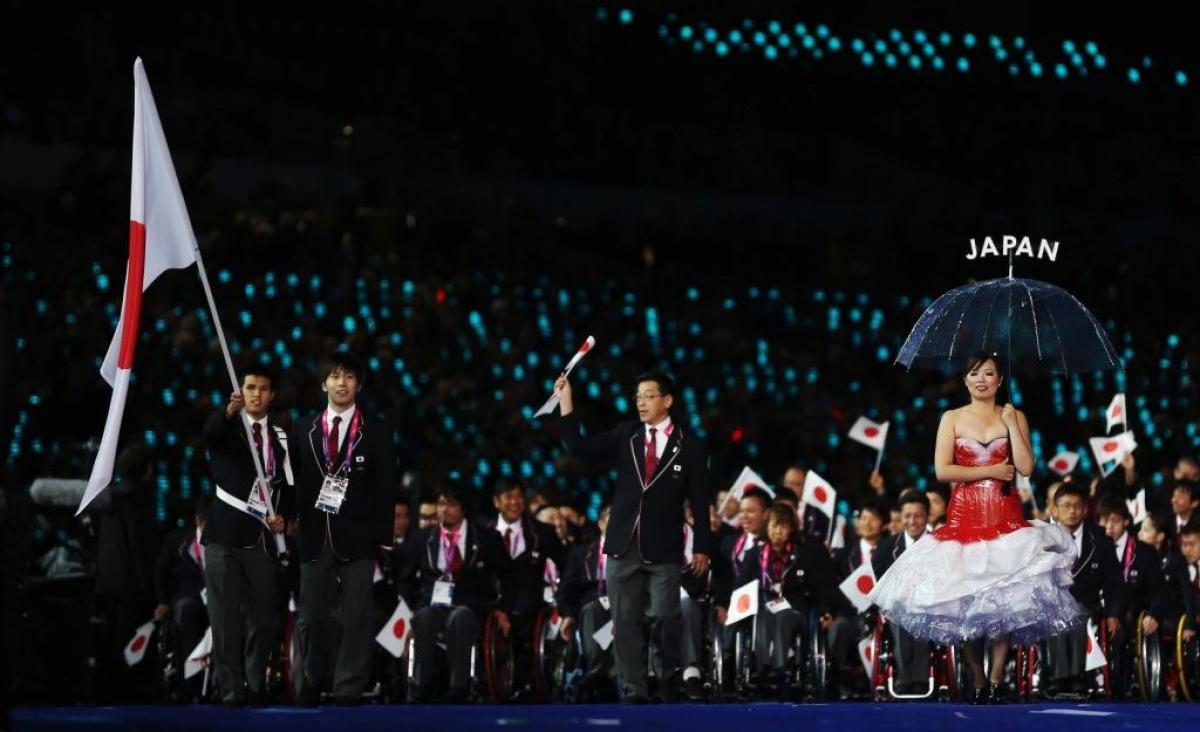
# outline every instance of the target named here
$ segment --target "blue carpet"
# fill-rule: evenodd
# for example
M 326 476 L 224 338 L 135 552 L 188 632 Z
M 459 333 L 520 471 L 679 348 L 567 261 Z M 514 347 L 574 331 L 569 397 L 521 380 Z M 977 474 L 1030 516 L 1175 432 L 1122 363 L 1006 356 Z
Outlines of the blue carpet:
M 616 705 L 444 706 L 366 706 L 352 709 L 275 707 L 262 709 L 229 710 L 208 706 L 161 706 L 17 708 L 10 711 L 9 721 L 12 732 L 84 730 L 242 730 L 258 732 L 350 732 L 354 730 L 449 732 L 510 728 L 534 730 L 600 730 L 608 728 L 670 730 L 693 732 L 773 732 L 784 729 L 888 730 L 968 729 L 972 732 L 1058 732 L 1080 729 L 1096 732 L 1111 730 L 1200 730 L 1200 704 L 1036 704 L 987 707 L 935 703 L 875 704 L 866 703 L 800 704 L 757 703 L 745 705 L 658 705 L 630 707 Z

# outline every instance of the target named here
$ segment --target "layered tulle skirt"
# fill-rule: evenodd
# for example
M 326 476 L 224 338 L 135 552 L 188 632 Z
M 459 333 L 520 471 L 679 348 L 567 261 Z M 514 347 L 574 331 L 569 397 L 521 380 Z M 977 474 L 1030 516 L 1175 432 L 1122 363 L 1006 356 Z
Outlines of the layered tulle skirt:
M 980 637 L 995 638 L 1010 634 L 1014 643 L 1025 643 L 1059 634 L 1082 620 L 1082 611 L 1069 591 L 1076 552 L 1074 540 L 1063 527 L 1034 521 L 986 540 L 961 541 L 951 538 L 956 531 L 940 531 L 911 544 L 879 581 L 869 596 L 890 622 L 895 622 L 917 637 L 948 644 Z

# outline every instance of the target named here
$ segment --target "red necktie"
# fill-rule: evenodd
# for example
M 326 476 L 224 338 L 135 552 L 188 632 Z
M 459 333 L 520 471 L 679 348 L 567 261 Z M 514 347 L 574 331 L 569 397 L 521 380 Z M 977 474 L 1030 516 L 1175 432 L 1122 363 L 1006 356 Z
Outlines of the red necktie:
M 1192 581 L 1193 586 L 1198 590 L 1200 590 L 1200 561 L 1194 566 L 1195 574 Z
M 342 420 L 341 416 L 335 416 L 332 421 L 332 426 L 327 437 L 326 450 L 328 465 L 332 468 L 339 452 L 339 426 Z
M 648 484 L 652 479 L 656 470 L 658 460 L 656 448 L 656 428 L 651 427 L 649 431 L 649 439 L 646 445 L 645 464 L 645 476 L 644 481 Z
M 463 563 L 457 541 L 457 532 L 447 532 L 448 545 L 447 550 L 446 570 L 452 574 L 456 574 L 461 571 Z
M 262 425 L 255 421 L 252 425 L 252 433 L 260 464 L 265 474 L 267 470 L 263 447 Z
M 514 556 L 515 550 L 515 545 L 513 531 L 511 527 L 505 528 L 504 539 L 510 557 Z

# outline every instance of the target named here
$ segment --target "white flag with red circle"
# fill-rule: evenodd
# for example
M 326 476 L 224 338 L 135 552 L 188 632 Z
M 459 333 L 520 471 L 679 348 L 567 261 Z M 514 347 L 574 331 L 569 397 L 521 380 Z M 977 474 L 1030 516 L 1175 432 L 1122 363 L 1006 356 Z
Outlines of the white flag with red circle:
M 810 469 L 806 475 L 801 503 L 805 505 L 811 505 L 833 519 L 835 511 L 837 491 L 814 471 Z
M 134 64 L 134 107 L 130 209 L 129 253 L 120 318 L 100 371 L 113 390 L 105 425 L 91 474 L 77 512 L 81 513 L 97 495 L 111 483 L 119 436 L 135 353 L 143 293 L 165 270 L 186 268 L 196 261 L 196 241 L 142 62 L 139 57 Z
M 133 637 L 127 644 L 124 649 L 124 655 L 127 665 L 132 666 L 140 662 L 144 656 L 151 637 L 155 631 L 156 623 L 152 620 L 138 627 Z
M 1106 665 L 1107 661 L 1097 637 L 1097 629 L 1094 621 L 1089 620 L 1087 624 L 1087 637 L 1086 650 L 1085 671 L 1089 671 L 1100 668 Z
M 873 655 L 874 651 L 873 642 L 873 635 L 862 639 L 858 644 L 859 655 L 869 682 L 873 682 Z
M 1145 489 L 1141 488 L 1134 498 L 1126 501 L 1128 509 L 1132 517 L 1132 521 L 1133 525 L 1138 525 L 1146 518 L 1147 514 Z
M 407 639 L 411 632 L 411 624 L 412 614 L 403 598 L 400 598 L 397 606 L 391 616 L 377 634 L 376 641 L 395 657 L 400 658 L 404 653 Z
M 1106 432 L 1110 431 L 1115 424 L 1127 425 L 1125 396 L 1123 393 L 1119 393 L 1114 396 L 1107 409 L 1106 414 Z
M 889 422 L 877 423 L 864 416 L 857 419 L 849 433 L 849 438 L 877 450 L 883 450 L 885 445 L 888 431 Z
M 731 625 L 757 613 L 759 596 L 759 580 L 756 579 L 739 588 L 732 593 L 726 619 L 726 625 Z
M 204 637 L 196 647 L 189 655 L 184 664 L 184 678 L 188 679 L 198 674 L 208 666 L 212 650 L 213 641 L 212 628 L 209 626 Z
M 1133 453 L 1137 446 L 1133 433 L 1129 430 L 1109 437 L 1095 437 L 1089 439 L 1089 444 L 1099 466 L 1103 476 L 1107 476 L 1126 455 Z
M 595 347 L 595 340 L 593 336 L 589 335 L 562 371 L 562 376 L 568 376 L 573 369 L 583 357 L 587 353 Z M 560 400 L 557 393 L 552 393 L 547 402 L 543 404 L 534 415 L 535 418 L 551 414 L 558 407 Z
M 603 650 L 607 650 L 612 643 L 615 636 L 615 630 L 613 620 L 610 620 L 593 633 L 593 638 L 599 647 Z
M 1064 477 L 1074 471 L 1079 459 L 1078 453 L 1070 451 L 1064 451 L 1055 455 L 1049 462 L 1050 469 L 1059 475 Z
M 866 561 L 840 584 L 839 588 L 860 613 L 866 611 L 873 603 L 869 596 L 875 587 L 876 581 L 870 561 Z

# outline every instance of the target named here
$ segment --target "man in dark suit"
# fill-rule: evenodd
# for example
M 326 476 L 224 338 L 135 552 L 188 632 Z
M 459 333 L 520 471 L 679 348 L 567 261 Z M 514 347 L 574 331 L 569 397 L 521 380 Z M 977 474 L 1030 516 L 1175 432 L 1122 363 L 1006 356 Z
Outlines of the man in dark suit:
M 1118 632 L 1124 605 L 1124 589 L 1120 565 L 1117 560 L 1113 543 L 1099 526 L 1085 518 L 1089 497 L 1081 483 L 1071 481 L 1061 484 L 1054 497 L 1058 523 L 1072 535 L 1078 554 L 1072 569 L 1074 581 L 1070 591 L 1083 610 L 1093 618 L 1102 617 L 1110 636 Z M 1047 640 L 1050 677 L 1046 690 L 1051 694 L 1065 692 L 1078 693 L 1085 689 L 1086 681 L 1083 677 L 1086 656 L 1087 630 L 1083 622 L 1075 627 Z
M 375 565 L 382 549 L 393 545 L 394 507 L 399 485 L 391 425 L 356 404 L 364 373 L 359 360 L 347 352 L 337 352 L 323 359 L 319 375 L 328 403 L 324 410 L 294 426 L 293 437 L 297 484 L 301 596 L 298 625 L 305 678 L 299 701 L 304 706 L 316 706 L 328 665 L 323 657 L 332 613 L 340 592 L 341 641 L 336 651 L 332 685 L 335 702 L 344 705 L 359 704 L 368 681 L 375 628 L 372 589 Z
M 529 670 L 533 667 L 529 653 L 533 643 L 532 634 L 538 610 L 552 602 L 555 582 L 547 581 L 562 572 L 567 562 L 567 547 L 558 537 L 555 527 L 535 519 L 526 512 L 525 489 L 518 480 L 500 477 L 493 486 L 493 506 L 498 514 L 484 525 L 495 531 L 510 559 L 509 571 L 502 573 L 502 594 L 513 629 L 515 647 L 518 653 L 515 681 L 517 699 L 530 693 Z
M 201 541 L 207 514 L 212 502 L 212 495 L 203 495 L 198 502 L 192 524 L 169 532 L 155 563 L 155 591 L 159 601 L 154 614 L 155 620 L 162 621 L 168 619 L 175 629 L 173 653 L 175 658 L 175 682 L 182 682 L 183 661 L 203 638 L 207 624 L 205 604 L 202 597 L 205 587 L 205 568 L 204 549 Z
M 429 702 L 434 696 L 433 681 L 439 633 L 444 631 L 444 643 L 449 673 L 449 689 L 445 698 L 453 702 L 466 702 L 470 691 L 470 657 L 481 628 L 490 613 L 495 612 L 497 627 L 506 636 L 510 633 L 511 623 L 503 608 L 511 604 L 511 599 L 503 595 L 502 588 L 514 586 L 513 578 L 508 575 L 512 564 L 497 533 L 469 521 L 467 514 L 468 493 L 458 485 L 448 484 L 439 489 L 437 502 L 439 525 L 421 529 L 414 535 L 402 576 L 406 592 L 416 610 L 412 621 L 413 635 L 413 702 Z
M 607 585 L 614 621 L 616 659 L 623 702 L 642 703 L 648 700 L 643 622 L 646 618 L 662 635 L 659 641 L 667 677 L 662 680 L 662 696 L 671 701 L 682 697 L 679 663 L 681 622 L 680 570 L 684 549 L 684 501 L 689 500 L 693 506 L 706 507 L 712 502 L 704 443 L 683 425 L 671 421 L 670 413 L 675 387 L 669 376 L 657 371 L 637 378 L 635 399 L 640 422 L 625 422 L 606 432 L 585 438 L 574 412 L 570 382 L 561 376 L 554 387 L 561 403 L 563 440 L 572 454 L 617 469 L 617 480 L 605 545 Z M 707 521 L 699 521 L 694 528 L 692 571 L 699 576 L 708 570 L 713 538 Z
M 244 373 L 241 389 L 233 393 L 227 406 L 209 416 L 203 431 L 216 487 L 216 500 L 209 509 L 203 538 L 209 621 L 213 632 L 213 656 L 223 705 L 240 706 L 247 702 L 247 686 L 254 703 L 265 703 L 265 674 L 269 651 L 277 643 L 279 611 L 275 534 L 283 533 L 291 507 L 293 476 L 286 432 L 268 416 L 276 385 L 271 373 L 255 365 Z M 269 484 L 259 487 L 252 448 L 256 454 Z M 247 437 L 246 423 L 250 426 L 251 438 Z
M 873 561 L 883 534 L 883 528 L 888 522 L 889 516 L 877 502 L 867 499 L 860 504 L 855 516 L 853 536 L 847 537 L 846 544 L 833 552 L 836 582 L 840 583 L 864 564 Z M 856 671 L 861 665 L 854 650 L 864 631 L 862 617 L 848 599 L 840 597 L 840 608 L 829 636 L 830 654 L 836 668 L 842 671 L 841 676 L 849 669 L 854 678 L 859 678 Z
M 1183 611 L 1183 624 L 1182 637 L 1185 642 L 1191 641 L 1200 629 L 1200 520 L 1194 518 L 1178 530 L 1180 552 L 1172 555 L 1167 570 L 1172 589 L 1172 599 L 1176 612 Z M 1176 619 L 1173 624 L 1179 624 Z
M 879 543 L 872 559 L 872 568 L 876 578 L 881 578 L 903 552 L 926 535 L 930 503 L 926 495 L 920 491 L 909 489 L 900 496 L 898 504 L 902 526 L 901 533 L 885 536 Z M 892 623 L 890 627 L 893 635 L 895 649 L 897 690 L 901 693 L 916 693 L 926 684 L 928 678 L 929 640 L 915 638 L 898 624 Z

